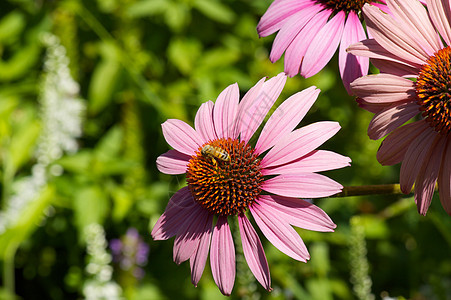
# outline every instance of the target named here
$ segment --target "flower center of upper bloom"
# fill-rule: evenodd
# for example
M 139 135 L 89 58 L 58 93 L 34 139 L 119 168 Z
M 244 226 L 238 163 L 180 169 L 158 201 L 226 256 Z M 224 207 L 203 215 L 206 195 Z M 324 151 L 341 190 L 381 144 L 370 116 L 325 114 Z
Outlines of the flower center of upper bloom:
M 245 211 L 250 204 L 255 200 L 260 193 L 260 185 L 263 180 L 263 176 L 260 171 L 260 160 L 254 152 L 253 148 L 244 142 L 240 142 L 235 139 L 228 138 L 212 141 L 199 148 L 189 161 L 186 176 L 189 188 L 195 200 L 204 208 L 212 214 L 224 216 L 235 215 Z
M 318 2 L 322 4 L 328 8 L 333 10 L 335 12 L 343 11 L 348 12 L 352 10 L 358 12 L 361 10 L 365 3 L 370 3 L 373 1 L 369 0 L 315 0 Z
M 427 62 L 423 65 L 418 77 L 415 88 L 418 98 L 417 102 L 420 106 L 420 111 L 422 111 L 422 115 L 436 131 L 446 135 L 450 132 L 451 128 L 451 48 L 447 47 L 438 51 L 434 56 L 430 57 Z

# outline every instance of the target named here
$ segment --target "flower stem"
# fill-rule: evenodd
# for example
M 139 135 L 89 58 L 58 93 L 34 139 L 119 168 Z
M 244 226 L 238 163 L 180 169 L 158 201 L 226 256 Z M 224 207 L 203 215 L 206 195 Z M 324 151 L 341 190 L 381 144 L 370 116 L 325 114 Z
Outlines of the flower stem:
M 356 196 L 371 195 L 394 194 L 403 194 L 400 188 L 400 184 L 384 184 L 380 185 L 375 185 L 353 186 L 345 186 L 341 192 L 329 197 L 343 197 Z

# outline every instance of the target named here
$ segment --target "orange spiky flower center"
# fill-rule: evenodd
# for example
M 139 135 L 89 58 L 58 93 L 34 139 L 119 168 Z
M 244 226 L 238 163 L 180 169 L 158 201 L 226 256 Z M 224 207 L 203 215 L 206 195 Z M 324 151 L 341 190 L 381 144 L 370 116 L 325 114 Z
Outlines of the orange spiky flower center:
M 331 9 L 332 10 L 336 13 L 340 11 L 343 11 L 348 12 L 352 10 L 356 12 L 360 12 L 365 3 L 370 3 L 373 1 L 369 0 L 318 0 L 316 1 L 322 4 L 327 8 Z
M 424 118 L 436 131 L 447 136 L 451 129 L 451 48 L 447 47 L 440 50 L 428 59 L 426 63 L 422 67 L 415 85 L 416 94 L 418 98 L 417 102 Z
M 263 176 L 260 171 L 260 160 L 254 152 L 253 148 L 245 143 L 235 139 L 228 138 L 215 140 L 208 143 L 199 148 L 189 161 L 186 176 L 189 188 L 194 198 L 204 209 L 208 210 L 211 214 L 223 216 L 228 216 L 240 214 L 246 210 L 260 194 L 260 186 L 263 181 Z

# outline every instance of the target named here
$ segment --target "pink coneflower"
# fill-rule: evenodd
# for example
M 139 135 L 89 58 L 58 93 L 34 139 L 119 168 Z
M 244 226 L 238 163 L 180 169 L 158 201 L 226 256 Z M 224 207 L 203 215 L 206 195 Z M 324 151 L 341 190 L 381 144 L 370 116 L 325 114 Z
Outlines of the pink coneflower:
M 350 94 L 349 83 L 355 79 L 368 73 L 369 59 L 365 57 L 356 57 L 347 53 L 345 49 L 350 45 L 366 38 L 366 35 L 359 18 L 360 11 L 365 3 L 371 3 L 383 9 L 388 10 L 384 0 L 275 0 L 262 17 L 257 27 L 259 37 L 265 37 L 279 31 L 274 41 L 270 55 L 270 60 L 274 62 L 280 59 L 285 51 L 285 61 L 284 70 L 290 76 L 294 76 L 299 73 L 306 78 L 315 75 L 329 62 L 340 43 L 339 56 L 339 66 L 340 74 L 346 89 Z
M 428 11 L 417 0 L 386 0 L 392 15 L 387 15 L 374 6 L 366 5 L 363 9 L 368 30 L 374 39 L 365 40 L 349 48 L 350 53 L 370 57 L 375 65 L 380 68 L 381 74 L 359 78 L 351 84 L 352 91 L 359 97 L 359 104 L 368 111 L 375 113 L 368 129 L 368 134 L 371 139 L 379 139 L 391 133 L 383 142 L 377 154 L 378 161 L 384 165 L 391 165 L 401 162 L 400 181 L 401 191 L 409 194 L 415 182 L 415 200 L 419 213 L 425 215 L 431 202 L 435 186 L 438 179 L 440 201 L 445 209 L 451 216 L 451 140 L 450 136 L 451 122 L 451 32 L 450 22 L 451 12 L 449 1 L 431 0 L 427 2 Z M 403 126 L 402 125 L 415 116 L 416 121 Z M 441 38 L 447 44 L 443 45 Z
M 152 231 L 154 240 L 163 240 L 176 236 L 174 247 L 174 261 L 179 264 L 190 259 L 192 282 L 196 287 L 203 272 L 209 251 L 213 278 L 223 294 L 230 295 L 235 279 L 235 248 L 228 221 L 237 216 L 244 256 L 253 274 L 266 290 L 271 291 L 269 269 L 261 242 L 246 214 L 247 209 L 267 239 L 281 251 L 294 259 L 305 262 L 309 259 L 309 254 L 302 240 L 291 225 L 315 231 L 332 231 L 336 226 L 324 211 L 299 197 L 309 198 L 324 197 L 337 193 L 342 189 L 341 185 L 325 176 L 313 173 L 348 166 L 351 159 L 332 152 L 315 149 L 335 134 L 341 128 L 337 122 L 320 122 L 298 129 L 294 129 L 316 100 L 319 92 L 314 86 L 292 96 L 276 109 L 263 128 L 255 146 L 248 143 L 283 89 L 286 79 L 283 73 L 267 81 L 263 77 L 239 102 L 239 89 L 237 84 L 231 85 L 220 94 L 215 103 L 210 101 L 203 104 L 197 112 L 193 128 L 182 121 L 171 119 L 162 124 L 165 140 L 174 148 L 157 158 L 158 169 L 165 174 L 186 174 L 188 186 L 181 189 L 173 195 L 164 213 L 159 219 Z

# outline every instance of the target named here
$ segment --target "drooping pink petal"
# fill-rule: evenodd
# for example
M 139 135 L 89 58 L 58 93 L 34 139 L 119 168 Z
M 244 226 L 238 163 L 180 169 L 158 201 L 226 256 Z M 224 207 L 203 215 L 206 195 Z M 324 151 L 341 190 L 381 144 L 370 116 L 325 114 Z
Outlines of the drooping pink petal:
M 441 169 L 439 175 L 438 181 L 439 191 L 439 196 L 443 207 L 448 214 L 451 215 L 451 139 L 448 139 L 447 143 L 446 148 L 443 153 L 442 160 Z
M 274 112 L 266 123 L 262 131 L 255 147 L 256 153 L 262 153 L 273 146 L 283 137 L 290 133 L 304 117 L 318 97 L 320 90 L 315 87 L 311 87 L 293 95 L 283 102 Z
M 271 62 L 275 62 L 281 57 L 283 53 L 292 42 L 293 40 L 309 20 L 317 13 L 323 8 L 318 5 L 312 5 L 306 7 L 289 17 L 283 25 L 277 35 L 273 43 L 272 48 L 270 54 L 270 58 Z
M 419 114 L 419 108 L 418 103 L 412 102 L 402 104 L 390 106 L 380 112 L 375 114 L 369 125 L 368 130 L 368 135 L 371 139 L 376 140 L 381 138 L 388 134 L 415 116 Z
M 291 77 L 297 75 L 300 71 L 300 67 L 304 56 L 310 44 L 304 41 L 311 41 L 325 25 L 327 22 L 328 18 L 332 15 L 333 11 L 329 9 L 324 9 L 316 14 L 302 29 L 294 39 L 291 43 L 286 50 L 284 60 L 284 71 Z
M 451 9 L 449 1 L 445 1 L 427 0 L 427 6 L 430 18 L 438 31 L 446 43 L 447 45 L 451 45 Z
M 339 54 L 339 68 L 341 77 L 348 94 L 351 94 L 349 84 L 359 77 L 368 74 L 369 62 L 368 58 L 360 56 L 355 56 L 345 51 L 350 45 L 358 42 L 366 38 L 365 32 L 358 16 L 355 12 L 351 10 L 348 15 L 345 25 L 342 38 L 340 43 Z
M 402 192 L 406 194 L 410 192 L 415 181 L 417 177 L 424 162 L 428 152 L 431 147 L 433 141 L 438 133 L 436 133 L 431 127 L 418 135 L 416 139 L 412 141 L 405 155 L 401 166 L 400 175 L 400 187 Z
M 431 147 L 429 152 L 426 157 L 418 175 L 415 181 L 415 203 L 417 204 L 418 212 L 425 216 L 429 207 L 433 196 L 436 183 L 437 179 L 439 173 L 442 156 L 446 143 L 446 138 L 440 135 L 437 135 Z
M 213 111 L 214 103 L 211 101 L 207 101 L 201 105 L 195 117 L 194 126 L 195 124 L 195 130 L 203 137 L 202 144 L 203 144 L 209 141 L 217 139 L 217 136 L 214 128 L 213 117 Z
M 154 240 L 164 240 L 168 239 L 177 234 L 188 216 L 191 214 L 196 214 L 201 208 L 194 200 L 188 187 L 183 187 L 172 196 L 164 212 L 160 217 L 154 227 L 151 234 Z
M 394 17 L 402 22 L 402 28 L 416 41 L 417 45 L 423 49 L 428 55 L 432 55 L 437 51 L 442 48 L 442 44 L 437 33 L 431 23 L 425 8 L 422 4 L 415 0 L 387 0 L 387 4 Z
M 296 130 L 287 135 L 278 142 L 264 157 L 261 162 L 261 167 L 266 168 L 287 163 L 303 156 L 314 150 L 338 132 L 340 125 L 336 122 L 323 121 L 311 124 Z
M 386 103 L 390 104 L 398 101 L 402 101 L 408 99 L 415 99 L 415 93 L 414 82 L 410 80 L 397 76 L 389 74 L 379 74 L 375 75 L 370 75 L 359 78 L 351 83 L 351 89 L 356 96 L 362 98 L 367 102 L 382 103 Z
M 172 175 L 185 174 L 188 162 L 192 157 L 182 153 L 181 153 L 176 150 L 170 150 L 165 153 L 161 155 L 157 158 L 156 163 L 158 170 L 163 173 Z
M 282 165 L 270 168 L 263 168 L 261 171 L 264 176 L 270 175 L 287 174 L 295 174 L 300 172 L 304 173 L 311 172 L 318 172 L 325 171 L 342 168 L 350 165 L 351 159 L 349 158 L 333 152 L 324 150 L 315 150 L 299 159 L 289 163 Z
M 207 210 L 201 209 L 197 214 L 193 214 L 187 217 L 185 222 L 185 226 L 182 226 L 179 231 L 175 240 L 173 250 L 173 258 L 175 263 L 179 264 L 189 259 L 197 249 L 199 245 L 200 241 L 205 229 L 206 222 L 209 218 L 210 214 Z
M 270 209 L 265 209 L 265 207 L 258 204 L 255 201 L 249 208 L 255 221 L 267 239 L 277 248 L 282 252 L 294 259 L 305 262 L 311 258 L 304 243 L 298 234 L 288 223 L 288 222 L 276 214 Z
M 326 176 L 314 173 L 298 173 L 296 174 L 283 174 L 266 180 L 262 183 L 261 188 L 266 191 L 275 194 L 288 197 L 303 198 L 318 198 L 330 196 L 340 192 L 342 188 L 342 185 L 327 177 Z
M 271 285 L 270 273 L 269 268 L 261 241 L 252 225 L 245 215 L 243 213 L 238 216 L 239 226 L 243 250 L 244 255 L 250 269 L 258 281 L 266 290 L 270 291 L 272 290 Z
M 409 69 L 414 71 L 409 73 L 416 73 L 420 70 L 422 65 L 414 63 L 408 60 L 404 59 L 389 51 L 380 45 L 376 40 L 372 39 L 367 39 L 349 46 L 346 51 L 354 55 L 368 57 L 374 59 L 382 60 L 390 62 L 394 62 L 404 66 L 404 67 Z
M 410 62 L 421 65 L 422 63 L 426 62 L 428 55 L 423 49 L 419 49 L 415 47 L 417 44 L 413 37 L 404 31 L 400 24 L 390 16 L 383 13 L 376 7 L 366 4 L 363 8 L 367 28 L 371 35 L 380 45 L 390 52 Z
M 213 215 L 209 215 L 205 223 L 205 227 L 201 234 L 199 244 L 197 249 L 193 256 L 191 256 L 190 260 L 191 274 L 191 278 L 193 285 L 197 287 L 197 285 L 201 277 L 206 264 L 207 259 L 210 247 L 210 242 L 212 233 L 212 229 Z
M 281 73 L 276 76 L 263 83 L 263 85 L 257 96 L 253 98 L 249 98 L 251 103 L 245 107 L 240 108 L 240 118 L 239 123 L 241 129 L 240 132 L 240 140 L 248 142 L 258 128 L 279 96 L 286 82 L 287 78 L 284 73 Z
M 331 59 L 335 52 L 341 39 L 346 15 L 344 11 L 340 11 L 321 29 L 311 42 L 311 43 L 305 54 L 300 70 L 301 75 L 307 78 L 312 76 L 319 72 Z
M 408 78 L 415 78 L 418 76 L 418 72 L 417 68 L 412 67 L 403 63 L 379 59 L 374 59 L 375 58 L 371 59 L 371 61 L 374 66 L 379 69 L 380 73 L 385 73 Z
M 238 108 L 239 98 L 239 89 L 236 83 L 229 86 L 223 91 L 221 92 L 216 101 L 213 110 L 213 120 L 215 131 L 219 139 L 220 138 L 237 138 L 233 135 L 237 133 L 236 126 L 236 120 Z
M 377 160 L 383 165 L 393 165 L 401 162 L 404 158 L 404 157 L 412 142 L 417 139 L 419 135 L 423 132 L 429 127 L 426 122 L 423 120 L 405 125 L 397 129 L 385 138 L 380 147 L 377 153 Z
M 381 111 L 387 107 L 387 104 L 385 103 L 376 103 L 364 101 L 366 100 L 362 98 L 356 98 L 356 103 L 357 101 L 358 106 L 368 111 L 373 113 L 377 113 Z M 396 104 L 400 104 L 404 101 L 401 101 Z M 406 100 L 405 102 L 411 102 L 407 100 Z
M 301 199 L 286 197 L 275 195 L 261 195 L 257 201 L 262 206 L 273 209 L 275 214 L 280 216 L 290 224 L 305 229 L 324 232 L 332 232 L 337 227 L 334 223 L 324 211 L 318 207 L 308 202 Z
M 168 144 L 176 150 L 180 152 L 190 156 L 194 154 L 196 150 L 197 150 L 201 147 L 203 139 L 193 128 L 184 122 L 180 120 L 176 119 L 170 119 L 162 124 L 162 131 L 165 138 Z
M 210 260 L 212 274 L 215 282 L 223 294 L 229 296 L 233 288 L 236 273 L 235 266 L 235 250 L 230 228 L 227 222 L 227 217 L 219 216 L 216 225 L 213 230 L 211 245 Z
M 311 0 L 275 0 L 269 7 L 265 14 L 261 18 L 257 26 L 257 31 L 260 37 L 265 37 L 272 34 L 280 29 L 289 17 L 304 8 L 304 7 L 312 5 Z

